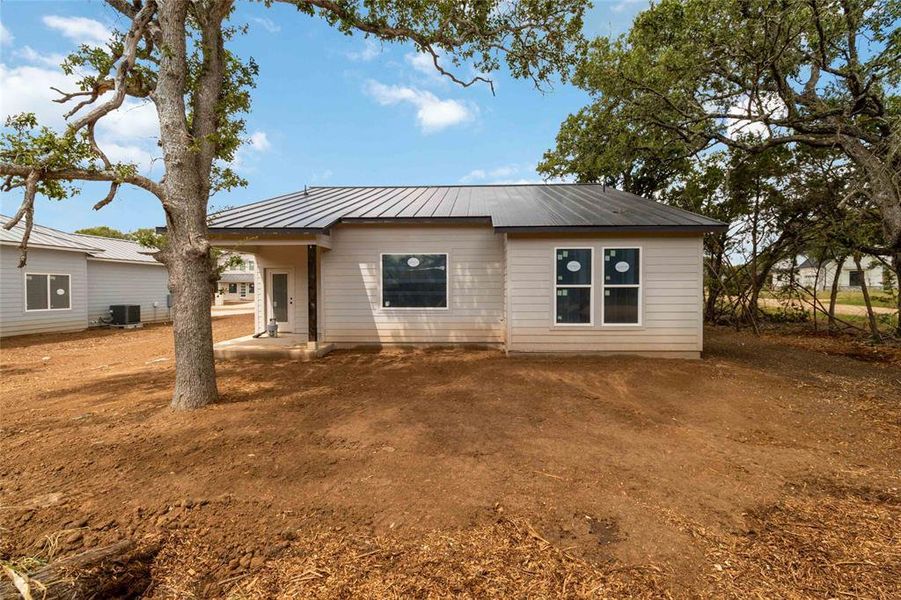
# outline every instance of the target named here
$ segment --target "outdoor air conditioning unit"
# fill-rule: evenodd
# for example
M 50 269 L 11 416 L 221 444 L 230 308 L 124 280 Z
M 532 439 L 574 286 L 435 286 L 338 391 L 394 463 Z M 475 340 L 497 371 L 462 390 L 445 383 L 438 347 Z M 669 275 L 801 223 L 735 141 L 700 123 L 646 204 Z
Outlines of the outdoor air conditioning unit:
M 110 305 L 111 319 L 111 325 L 132 325 L 141 323 L 140 305 Z

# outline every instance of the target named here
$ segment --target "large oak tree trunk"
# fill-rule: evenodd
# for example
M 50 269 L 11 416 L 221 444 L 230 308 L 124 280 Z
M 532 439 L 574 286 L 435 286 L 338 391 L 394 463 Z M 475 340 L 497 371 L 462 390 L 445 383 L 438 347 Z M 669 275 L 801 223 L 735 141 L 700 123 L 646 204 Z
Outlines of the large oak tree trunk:
M 187 250 L 175 250 L 167 263 L 169 271 L 169 285 L 173 295 L 176 378 L 172 402 L 173 408 L 182 409 L 200 408 L 218 399 L 212 337 L 211 308 L 211 282 L 214 278 L 213 268 L 208 247 L 205 253 L 193 245 L 188 245 Z M 170 239 L 184 235 L 180 226 L 170 223 Z
M 188 74 L 185 33 L 187 7 L 184 0 L 173 0 L 160 4 L 160 24 L 167 49 L 162 55 L 158 82 L 154 97 L 160 121 L 161 141 L 166 168 L 164 209 L 167 223 L 167 244 L 159 256 L 169 270 L 169 286 L 173 296 L 176 379 L 172 402 L 173 409 L 199 408 L 218 399 L 212 342 L 211 301 L 213 270 L 207 233 L 207 211 L 210 162 L 207 136 L 195 138 L 189 130 L 183 91 L 186 87 Z M 194 107 L 193 121 L 206 118 L 215 108 L 216 94 L 201 105 Z

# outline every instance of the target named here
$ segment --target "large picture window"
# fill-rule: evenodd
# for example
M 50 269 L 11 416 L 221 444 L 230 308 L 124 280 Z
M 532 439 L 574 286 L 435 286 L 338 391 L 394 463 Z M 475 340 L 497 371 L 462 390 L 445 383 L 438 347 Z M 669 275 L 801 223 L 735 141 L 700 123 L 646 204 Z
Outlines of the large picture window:
M 555 323 L 559 325 L 570 325 L 591 324 L 593 320 L 592 309 L 592 288 L 593 284 L 592 261 L 592 250 L 588 248 L 573 248 L 567 249 L 557 248 L 555 252 Z
M 66 310 L 71 308 L 70 283 L 70 275 L 48 274 L 25 273 L 26 311 L 53 310 Z
M 448 307 L 448 255 L 440 252 L 435 254 L 382 254 L 381 259 L 381 306 L 388 309 L 405 308 L 444 309 Z
M 636 325 L 640 324 L 641 279 L 640 266 L 640 248 L 605 248 L 604 256 L 603 324 Z

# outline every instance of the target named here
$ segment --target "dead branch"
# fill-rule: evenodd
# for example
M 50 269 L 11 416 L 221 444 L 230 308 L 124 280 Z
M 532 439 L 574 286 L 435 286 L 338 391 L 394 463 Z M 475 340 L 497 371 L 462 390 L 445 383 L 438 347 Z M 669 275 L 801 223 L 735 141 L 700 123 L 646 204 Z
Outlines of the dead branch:
M 21 241 L 19 245 L 20 257 L 18 268 L 24 267 L 27 261 L 27 246 L 33 226 L 34 202 L 37 190 L 37 185 L 40 178 L 40 172 L 32 168 L 25 177 L 25 191 L 23 199 L 18 211 L 8 222 L 3 225 L 4 229 L 10 230 L 18 224 L 24 216 L 25 224 Z

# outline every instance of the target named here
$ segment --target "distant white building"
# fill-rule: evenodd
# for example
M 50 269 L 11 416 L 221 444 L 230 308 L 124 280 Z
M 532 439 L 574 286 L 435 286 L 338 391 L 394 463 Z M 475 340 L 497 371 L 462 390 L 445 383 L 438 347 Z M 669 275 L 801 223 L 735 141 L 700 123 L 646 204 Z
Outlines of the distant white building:
M 248 302 L 255 300 L 255 284 L 254 275 L 256 268 L 254 254 L 239 254 L 242 262 L 239 266 L 227 268 L 222 274 L 218 282 L 215 303 L 220 305 L 225 303 Z M 227 263 L 233 254 L 228 254 L 220 257 L 220 265 Z
M 878 259 L 872 256 L 865 256 L 860 260 L 862 269 L 858 269 L 854 260 L 849 257 L 842 263 L 839 278 L 839 290 L 859 289 L 864 281 L 869 289 L 880 290 L 885 289 L 891 284 L 897 288 L 892 272 Z M 812 258 L 800 257 L 794 269 L 794 281 L 803 288 L 822 290 L 831 289 L 836 270 L 836 261 L 828 260 L 820 264 Z M 779 289 L 787 287 L 792 279 L 792 268 L 788 261 L 784 261 L 772 270 L 772 287 Z
M 19 250 L 24 228 L 21 222 L 10 231 L 0 228 L 0 336 L 4 337 L 22 334 L 73 331 L 106 324 L 112 320 L 111 305 L 140 305 L 140 322 L 168 321 L 171 317 L 166 267 L 147 254 L 149 250 L 132 241 L 64 232 L 34 224 L 30 237 L 27 264 L 19 269 Z M 0 215 L 4 223 L 9 218 Z

